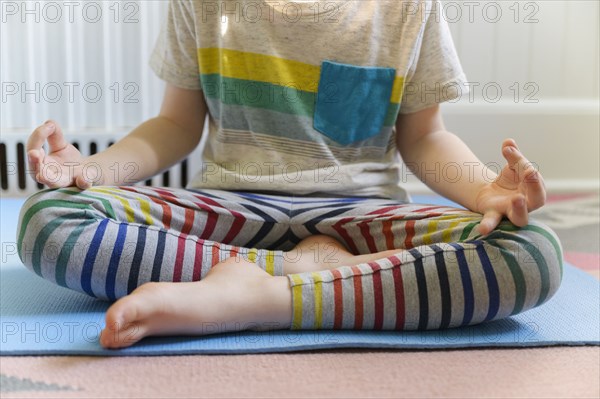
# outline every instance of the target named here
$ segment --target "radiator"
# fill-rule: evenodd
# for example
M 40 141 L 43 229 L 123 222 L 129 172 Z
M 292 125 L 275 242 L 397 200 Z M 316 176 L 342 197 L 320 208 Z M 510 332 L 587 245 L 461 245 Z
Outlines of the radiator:
M 504 162 L 497 148 L 505 137 L 513 137 L 542 168 L 547 182 L 560 190 L 597 188 L 598 178 L 598 152 L 599 22 L 600 2 L 581 0 L 531 1 L 491 1 L 449 0 L 441 2 L 463 67 L 471 84 L 471 95 L 464 95 L 457 104 L 448 104 L 448 129 L 460 135 L 484 161 Z M 54 119 L 69 131 L 75 132 L 84 152 L 89 151 L 89 139 L 83 139 L 79 132 L 113 130 L 136 125 L 155 116 L 159 111 L 165 84 L 153 74 L 147 64 L 165 17 L 169 1 L 130 0 L 122 1 L 75 1 L 69 0 L 43 1 L 1 0 L 0 5 L 0 126 L 2 130 L 2 195 L 24 196 L 38 189 L 30 177 L 19 171 L 18 142 L 25 143 L 28 130 L 48 119 Z M 104 148 L 115 138 L 93 135 L 97 151 Z M 169 171 L 168 180 L 172 186 L 184 173 L 176 168 Z M 188 161 L 186 178 L 191 178 L 193 171 Z M 427 189 L 414 179 L 419 190 Z M 557 158 L 579 162 L 556 162 Z M 163 183 L 159 175 L 152 184 Z M 214 0 L 220 8 L 226 2 Z M 406 8 L 406 12 L 419 12 L 415 9 Z M 201 159 L 196 155 L 187 161 Z
M 0 141 L 0 178 L 2 198 L 26 197 L 40 190 L 48 187 L 36 182 L 32 177 L 26 159 L 26 145 L 30 132 L 3 132 Z M 201 167 L 201 151 L 204 139 L 185 160 L 165 171 L 147 180 L 133 184 L 138 186 L 142 185 L 178 188 L 184 188 L 188 182 Z M 65 138 L 80 150 L 83 156 L 88 156 L 104 150 L 124 136 L 127 133 L 86 132 L 88 133 L 65 134 Z M 43 147 L 47 152 L 47 144 Z

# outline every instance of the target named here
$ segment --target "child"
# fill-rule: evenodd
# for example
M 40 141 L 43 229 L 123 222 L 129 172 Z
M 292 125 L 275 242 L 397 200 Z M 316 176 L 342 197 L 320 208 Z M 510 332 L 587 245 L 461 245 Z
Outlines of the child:
M 545 204 L 543 179 L 509 138 L 500 148 L 507 162 L 499 176 L 488 170 L 459 138 L 445 129 L 438 103 L 458 98 L 466 81 L 438 0 L 413 2 L 387 1 L 306 2 L 241 0 L 218 2 L 171 0 L 166 23 L 150 62 L 154 71 L 168 83 L 159 116 L 145 122 L 104 152 L 85 158 L 64 139 L 59 124 L 50 120 L 35 130 L 26 145 L 36 180 L 52 188 L 31 196 L 22 209 L 18 229 L 19 255 L 29 269 L 53 282 L 99 298 L 117 301 L 109 308 L 100 342 L 109 349 L 131 345 L 146 336 L 176 334 L 197 335 L 245 329 L 438 329 L 475 324 L 513 315 L 544 303 L 558 290 L 562 276 L 562 250 L 555 233 L 543 225 L 528 221 L 528 212 Z M 202 168 L 185 189 L 126 186 L 157 174 L 184 159 L 199 142 L 207 113 L 209 126 Z M 437 192 L 469 209 L 414 204 L 400 186 L 399 154 L 412 172 Z M 451 177 L 439 171 L 449 165 L 457 166 Z M 47 140 L 51 151 L 45 155 L 42 145 Z

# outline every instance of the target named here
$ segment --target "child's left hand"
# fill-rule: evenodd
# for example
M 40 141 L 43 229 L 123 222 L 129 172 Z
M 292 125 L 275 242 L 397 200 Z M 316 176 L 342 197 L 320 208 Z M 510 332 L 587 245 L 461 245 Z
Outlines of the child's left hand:
M 502 145 L 502 153 L 508 162 L 495 181 L 484 186 L 477 195 L 476 201 L 477 211 L 484 215 L 479 227 L 479 232 L 484 235 L 489 234 L 500 222 L 505 215 L 514 224 L 521 227 L 528 223 L 528 212 L 538 209 L 545 204 L 546 196 L 545 184 L 541 175 L 535 168 L 523 155 L 518 149 L 516 142 L 512 139 L 506 139 Z

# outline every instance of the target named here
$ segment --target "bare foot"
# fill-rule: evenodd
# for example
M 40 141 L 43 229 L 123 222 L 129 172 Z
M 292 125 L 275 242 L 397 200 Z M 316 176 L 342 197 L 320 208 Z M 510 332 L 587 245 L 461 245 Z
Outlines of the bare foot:
M 249 329 L 254 330 L 289 329 L 291 325 L 292 309 L 292 298 L 288 278 L 284 276 L 273 277 L 254 264 L 236 256 L 214 266 L 203 280 L 197 282 L 159 283 L 147 283 L 137 288 L 129 295 L 120 299 L 109 308 L 106 315 L 106 327 L 102 332 L 100 338 L 101 345 L 107 348 L 117 348 L 129 346 L 147 336 L 166 335 L 201 335 Z
M 289 274 L 327 270 L 331 270 L 343 266 L 350 266 L 373 261 L 391 256 L 403 250 L 399 249 L 388 250 L 375 253 L 359 255 L 354 255 L 346 249 L 344 245 L 333 237 L 325 235 L 314 235 L 304 239 L 293 249 L 285 253 L 283 269 L 285 275 Z
M 290 274 L 311 271 L 317 271 L 331 269 L 344 265 L 344 263 L 349 261 L 353 256 L 339 241 L 332 237 L 325 235 L 313 235 L 304 239 L 293 249 L 285 254 L 284 259 L 284 267 L 283 265 L 284 274 Z

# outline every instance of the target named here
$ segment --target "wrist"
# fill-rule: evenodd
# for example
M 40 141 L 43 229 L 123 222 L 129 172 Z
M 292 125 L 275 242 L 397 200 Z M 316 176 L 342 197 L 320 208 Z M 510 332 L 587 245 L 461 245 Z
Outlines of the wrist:
M 94 156 L 84 157 L 75 168 L 75 177 L 80 176 L 86 181 L 90 183 L 93 186 L 98 186 L 110 184 L 107 180 L 107 174 L 105 169 L 100 161 Z

